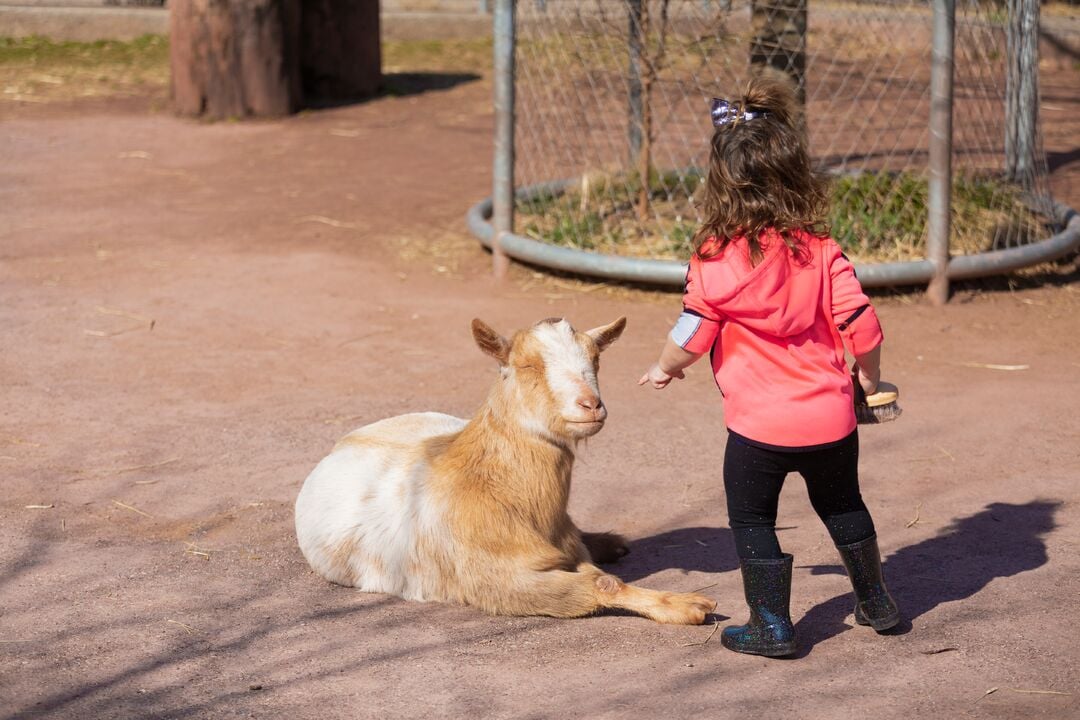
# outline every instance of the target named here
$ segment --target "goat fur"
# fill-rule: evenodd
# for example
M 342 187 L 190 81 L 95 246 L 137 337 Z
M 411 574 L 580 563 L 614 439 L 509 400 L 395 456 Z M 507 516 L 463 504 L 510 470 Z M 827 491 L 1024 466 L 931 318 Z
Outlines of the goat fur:
M 500 375 L 484 404 L 469 421 L 435 412 L 402 415 L 367 425 L 345 436 L 307 478 L 296 502 L 296 530 L 301 550 L 313 569 L 330 582 L 414 600 L 463 603 L 495 614 L 581 617 L 608 608 L 625 609 L 664 623 L 701 624 L 716 603 L 700 594 L 663 592 L 628 585 L 593 564 L 616 560 L 629 550 L 619 535 L 581 533 L 567 513 L 575 448 L 579 439 L 599 432 L 606 415 L 596 382 L 599 353 L 617 339 L 625 327 L 625 317 L 581 334 L 563 320 L 542 321 L 507 340 L 478 319 L 473 322 L 473 336 L 479 347 L 499 363 Z

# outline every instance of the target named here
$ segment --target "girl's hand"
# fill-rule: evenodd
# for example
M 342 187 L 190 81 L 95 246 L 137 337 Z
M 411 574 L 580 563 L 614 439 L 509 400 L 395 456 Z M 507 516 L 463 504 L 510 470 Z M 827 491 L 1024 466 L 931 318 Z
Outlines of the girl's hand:
M 674 375 L 669 374 L 662 369 L 658 363 L 654 363 L 638 382 L 639 386 L 650 384 L 656 389 L 663 389 L 674 379 L 685 379 L 685 374 L 681 369 Z

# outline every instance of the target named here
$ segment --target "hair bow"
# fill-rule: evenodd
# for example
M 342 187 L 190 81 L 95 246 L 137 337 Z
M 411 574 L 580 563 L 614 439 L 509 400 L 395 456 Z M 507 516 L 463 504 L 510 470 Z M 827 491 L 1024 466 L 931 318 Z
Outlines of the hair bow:
M 750 111 L 744 110 L 743 105 L 733 106 L 727 99 L 713 98 L 711 102 L 711 114 L 713 125 L 717 127 L 729 124 L 735 125 L 740 122 L 766 116 L 768 113 L 764 111 Z

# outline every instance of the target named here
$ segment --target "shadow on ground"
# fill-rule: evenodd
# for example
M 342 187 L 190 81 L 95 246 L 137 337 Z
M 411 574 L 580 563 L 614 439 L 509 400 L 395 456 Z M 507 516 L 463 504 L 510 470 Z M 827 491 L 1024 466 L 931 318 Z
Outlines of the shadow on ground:
M 404 641 L 386 650 L 366 650 L 353 633 L 333 633 L 331 622 L 343 619 L 367 633 L 398 633 L 400 628 L 416 624 L 429 609 L 421 603 L 404 603 L 388 595 L 363 604 L 353 602 L 354 594 L 344 589 L 333 607 L 296 611 L 295 605 L 286 601 L 287 616 L 224 640 L 213 632 L 194 631 L 189 635 L 179 634 L 170 646 L 153 652 L 133 653 L 129 663 L 109 671 L 87 672 L 22 708 L 6 708 L 0 715 L 3 720 L 42 718 L 209 717 L 247 705 L 259 693 L 307 686 L 322 679 L 351 674 L 383 671 L 397 663 L 440 650 L 444 641 L 435 639 L 428 642 Z M 263 588 L 213 606 L 216 614 L 230 619 L 264 612 L 259 604 L 273 589 Z M 300 647 L 292 646 L 287 653 L 269 652 L 281 646 L 290 629 L 308 624 L 324 628 L 319 638 Z M 477 630 L 477 639 L 511 639 L 522 629 L 489 625 Z M 254 677 L 271 679 L 257 683 L 240 682 L 236 666 L 223 673 L 215 657 L 248 664 L 242 668 Z M 115 629 L 114 624 L 82 627 L 73 632 L 88 642 L 101 642 L 105 630 Z M 155 619 L 140 618 L 121 624 L 127 632 L 146 633 Z M 197 680 L 216 673 L 223 676 L 210 686 Z M 69 638 L 72 633 L 57 632 L 54 640 Z M 162 679 L 178 677 L 183 679 L 165 683 Z
M 1074 148 L 1068 151 L 1060 152 L 1049 151 L 1046 153 L 1048 168 L 1051 173 L 1064 166 L 1080 159 L 1080 148 Z
M 408 73 L 388 73 L 383 76 L 382 85 L 382 94 L 393 96 L 408 96 L 433 91 L 448 90 L 463 84 L 480 80 L 481 76 L 474 73 L 451 73 L 412 72 Z
M 666 569 L 677 569 L 707 573 L 721 573 L 739 569 L 738 559 L 735 553 L 731 531 L 727 528 L 693 527 L 677 529 L 630 542 L 631 552 L 616 565 L 611 570 L 626 582 L 634 582 Z
M 384 97 L 407 97 L 434 91 L 450 90 L 460 85 L 480 80 L 482 76 L 472 73 L 411 72 L 407 73 L 384 73 L 378 92 L 372 96 L 353 98 L 325 98 L 315 97 L 307 98 L 305 102 L 306 109 L 315 110 L 326 110 L 354 106 L 377 100 Z
M 905 634 L 911 630 L 911 622 L 942 604 L 966 599 L 976 594 L 997 578 L 1009 577 L 1041 567 L 1048 559 L 1044 538 L 1055 526 L 1054 517 L 1061 501 L 1040 500 L 1022 504 L 992 503 L 978 513 L 955 521 L 936 537 L 902 548 L 885 559 L 884 570 L 887 582 L 905 618 L 890 634 Z M 797 624 L 803 654 L 808 654 L 814 645 L 851 628 L 846 622 L 853 610 L 853 595 L 845 593 L 812 608 Z M 841 565 L 812 566 L 812 574 L 845 574 Z

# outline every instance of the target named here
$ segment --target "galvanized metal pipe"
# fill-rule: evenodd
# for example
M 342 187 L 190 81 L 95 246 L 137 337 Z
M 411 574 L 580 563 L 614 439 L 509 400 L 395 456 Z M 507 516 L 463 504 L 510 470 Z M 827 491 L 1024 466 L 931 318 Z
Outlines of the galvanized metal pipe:
M 948 301 L 949 289 L 947 270 L 949 261 L 949 240 L 951 225 L 952 146 L 953 88 L 955 24 L 955 0 L 933 0 L 933 16 L 929 132 L 929 169 L 927 258 L 934 267 L 934 272 L 927 289 L 928 298 L 936 305 L 943 305 Z
M 503 248 L 503 238 L 513 231 L 514 189 L 513 171 L 514 167 L 514 58 L 515 44 L 514 29 L 515 0 L 496 0 L 494 10 L 494 97 L 495 127 L 493 180 L 494 224 L 495 236 L 491 246 L 493 253 L 493 271 L 497 280 L 505 277 L 509 264 L 509 259 Z
M 683 287 L 687 265 L 679 262 L 643 259 L 606 255 L 557 246 L 511 234 L 503 236 L 503 247 L 509 256 L 528 264 L 599 278 L 676 288 Z M 947 265 L 947 278 L 955 280 L 991 276 L 1058 259 L 1080 248 L 1080 214 L 1065 205 L 1054 203 L 1055 222 L 1062 230 L 1046 240 L 1015 248 L 952 258 Z M 864 288 L 874 288 L 923 284 L 935 277 L 936 266 L 928 260 L 855 265 L 859 279 Z M 488 198 L 474 205 L 467 214 L 467 226 L 485 247 L 492 248 L 495 232 L 488 220 L 493 216 L 492 200 Z M 518 197 L 524 199 L 561 192 L 569 181 L 554 181 L 518 190 Z
M 1076 251 L 1080 244 L 1080 214 L 1071 208 L 1055 201 L 1052 205 L 1056 222 L 1062 230 L 1046 240 L 1022 246 L 990 252 L 958 256 L 951 259 L 949 266 L 949 278 L 955 280 L 966 279 L 996 275 L 1058 259 Z

